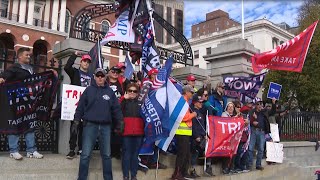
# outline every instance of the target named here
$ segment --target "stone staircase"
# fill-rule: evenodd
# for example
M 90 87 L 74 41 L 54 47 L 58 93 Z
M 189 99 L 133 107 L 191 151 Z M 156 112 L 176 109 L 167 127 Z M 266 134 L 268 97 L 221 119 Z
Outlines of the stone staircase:
M 222 175 L 221 170 L 221 164 L 213 165 L 215 177 L 204 177 L 203 174 L 203 166 L 197 166 L 197 171 L 199 175 L 203 176 L 199 179 L 208 180 L 212 179 L 225 180 L 315 180 L 316 178 L 314 172 L 320 168 L 320 152 L 314 152 L 314 143 L 310 143 L 310 146 L 306 147 L 299 147 L 295 146 L 291 148 L 285 148 L 285 155 L 286 157 L 284 163 L 273 165 L 267 165 L 263 161 L 264 171 L 255 170 L 250 172 L 230 175 Z M 0 180 L 73 180 L 77 179 L 77 175 L 79 163 L 79 157 L 72 160 L 65 159 L 65 155 L 57 154 L 45 154 L 45 158 L 40 160 L 36 159 L 31 159 L 25 158 L 21 161 L 17 161 L 10 159 L 7 153 L 5 154 L 0 154 Z M 157 179 L 162 180 L 169 180 L 174 170 L 175 156 L 171 155 L 160 155 L 160 161 L 168 166 L 168 169 L 162 170 L 158 170 L 157 175 Z M 90 165 L 90 169 L 89 180 L 103 180 L 102 175 L 102 164 L 100 158 L 99 152 L 95 150 Z M 122 180 L 121 161 L 116 159 L 112 159 L 113 175 L 115 180 Z M 142 172 L 138 171 L 138 180 L 150 180 L 155 179 L 156 170 L 149 170 L 146 174 Z

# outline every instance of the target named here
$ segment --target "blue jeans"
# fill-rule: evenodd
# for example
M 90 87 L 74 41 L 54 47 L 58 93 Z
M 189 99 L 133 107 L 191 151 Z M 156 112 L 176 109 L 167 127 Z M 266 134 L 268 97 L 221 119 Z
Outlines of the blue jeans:
M 255 147 L 256 144 L 257 146 L 257 150 L 258 152 L 256 160 L 256 167 L 261 167 L 261 163 L 264 151 L 265 141 L 265 133 L 264 131 L 260 131 L 253 128 L 251 131 L 250 141 L 249 148 L 249 164 L 252 168 L 253 160 L 253 151 Z
M 78 180 L 87 180 L 90 160 L 92 151 L 96 143 L 96 140 L 99 135 L 100 154 L 102 159 L 103 169 L 103 174 L 104 180 L 112 180 L 113 178 L 112 171 L 111 150 L 110 145 L 111 125 L 107 125 L 97 124 L 89 122 L 88 122 L 84 125 L 83 129 L 82 142 L 82 152 L 80 158 L 79 171 L 78 176 Z
M 131 174 L 131 178 L 134 177 L 136 177 L 139 164 L 138 156 L 139 154 L 139 150 L 141 146 L 142 142 L 142 136 L 124 136 L 122 140 L 122 167 L 123 177 L 129 177 L 129 170 Z
M 33 132 L 29 132 L 24 135 L 25 136 L 26 146 L 26 151 L 30 153 L 34 153 L 32 152 L 37 151 L 35 143 L 35 133 Z M 6 136 L 8 137 L 9 150 L 11 154 L 12 153 L 19 152 L 19 146 L 18 144 L 20 137 L 19 135 L 10 135 Z

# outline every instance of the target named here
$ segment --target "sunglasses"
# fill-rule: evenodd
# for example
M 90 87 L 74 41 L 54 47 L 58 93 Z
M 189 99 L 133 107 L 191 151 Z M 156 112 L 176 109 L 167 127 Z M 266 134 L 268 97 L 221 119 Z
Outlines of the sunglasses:
M 209 95 L 207 94 L 203 94 L 204 97 L 207 97 Z
M 240 106 L 236 106 L 236 108 L 242 108 Z
M 115 71 L 109 71 L 114 74 L 119 74 L 121 72 Z
M 137 93 L 139 91 L 130 89 L 127 91 L 130 93 Z
M 95 76 L 99 78 L 104 78 L 106 76 L 102 74 L 96 74 Z

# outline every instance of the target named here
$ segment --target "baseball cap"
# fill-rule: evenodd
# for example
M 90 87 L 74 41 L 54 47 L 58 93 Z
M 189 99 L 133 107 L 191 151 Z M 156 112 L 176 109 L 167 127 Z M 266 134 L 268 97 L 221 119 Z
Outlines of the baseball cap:
M 117 71 L 119 72 L 120 70 L 121 69 L 117 66 L 113 66 L 113 68 L 112 66 L 110 70 Z
M 84 55 L 82 55 L 81 60 L 81 61 L 84 60 L 89 60 L 91 62 L 92 59 L 91 59 L 90 55 L 86 54 Z
M 107 73 L 104 69 L 100 68 L 98 68 L 96 69 L 94 74 L 97 75 L 98 73 L 102 73 L 104 75 L 108 74 Z
M 151 76 L 153 74 L 157 74 L 159 72 L 158 69 L 154 68 L 153 68 L 148 72 L 148 76 Z
M 197 94 L 193 96 L 192 101 L 192 102 L 196 103 L 194 102 L 203 102 L 203 98 L 202 100 L 201 96 L 198 96 Z
M 187 81 L 195 81 L 196 79 L 194 75 L 190 74 L 187 76 Z
M 126 68 L 125 64 L 123 62 L 119 62 L 117 65 L 117 66 L 119 69 L 124 68 Z
M 246 104 L 250 104 L 253 103 L 253 100 L 249 98 L 247 99 L 246 100 Z

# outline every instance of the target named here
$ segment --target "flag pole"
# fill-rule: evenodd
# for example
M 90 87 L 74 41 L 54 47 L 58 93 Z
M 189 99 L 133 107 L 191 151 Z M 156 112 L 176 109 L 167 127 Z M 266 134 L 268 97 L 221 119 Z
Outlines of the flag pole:
M 153 20 L 153 15 L 154 9 L 153 9 L 151 4 L 151 0 L 146 0 L 147 7 L 150 19 L 152 30 L 154 38 L 155 41 L 156 39 L 155 32 Z
M 242 39 L 246 39 L 244 37 L 244 1 L 242 0 Z

